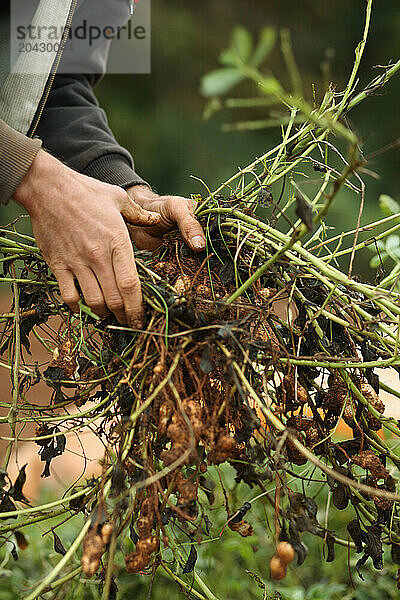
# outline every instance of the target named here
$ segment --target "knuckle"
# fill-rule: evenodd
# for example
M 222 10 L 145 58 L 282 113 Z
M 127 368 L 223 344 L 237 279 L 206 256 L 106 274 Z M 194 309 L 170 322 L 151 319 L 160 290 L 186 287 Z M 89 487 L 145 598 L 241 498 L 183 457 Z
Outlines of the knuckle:
M 114 251 L 120 251 L 124 249 L 127 245 L 129 242 L 129 236 L 127 228 L 124 229 L 126 230 L 119 231 L 113 234 L 112 238 L 111 239 L 111 245 Z
M 97 262 L 99 262 L 103 260 L 104 256 L 104 248 L 99 244 L 92 244 L 94 245 L 90 245 L 87 249 L 87 254 L 90 260 Z
M 198 223 L 192 218 L 186 218 L 182 224 L 182 227 L 187 236 L 195 235 L 198 231 Z
M 124 293 L 133 293 L 138 290 L 140 284 L 138 279 L 132 276 L 124 276 L 120 281 L 120 286 L 119 284 L 120 290 Z
M 115 297 L 107 299 L 107 304 L 108 308 L 112 311 L 119 311 L 123 309 L 124 305 L 123 301 L 121 297 Z
M 58 276 L 64 274 L 67 269 L 67 267 L 65 263 L 58 259 L 59 260 L 49 260 L 47 261 L 50 268 L 54 275 Z
M 67 305 L 76 305 L 79 301 L 79 297 L 78 293 L 65 292 L 61 294 L 64 301 Z
M 86 303 L 87 301 L 88 306 L 95 310 L 95 309 L 104 310 L 105 307 L 103 298 L 99 296 L 94 296 L 92 297 L 86 298 Z

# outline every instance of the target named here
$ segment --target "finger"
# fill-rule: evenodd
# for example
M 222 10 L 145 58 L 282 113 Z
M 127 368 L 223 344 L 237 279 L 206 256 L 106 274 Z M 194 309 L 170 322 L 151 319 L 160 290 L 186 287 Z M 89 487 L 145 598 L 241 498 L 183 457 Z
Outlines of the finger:
M 139 329 L 143 326 L 144 315 L 140 282 L 134 258 L 133 249 L 128 236 L 126 242 L 118 244 L 113 250 L 112 259 L 116 282 L 124 303 L 125 314 L 129 325 L 135 329 Z
M 194 215 L 191 201 L 183 198 L 172 198 L 169 204 L 170 206 L 171 216 L 177 224 L 185 242 L 193 251 L 201 251 L 205 249 L 206 245 L 206 238 L 202 227 Z
M 126 325 L 127 321 L 124 306 L 124 302 L 117 285 L 113 268 L 111 262 L 98 266 L 95 271 L 96 278 L 100 284 L 107 308 L 113 313 L 118 321 L 122 325 Z
M 102 291 L 95 275 L 91 269 L 85 267 L 77 271 L 74 272 L 79 282 L 80 287 L 86 303 L 93 311 L 96 314 L 102 317 L 106 317 L 109 313 L 107 309 Z
M 141 226 L 150 227 L 159 225 L 161 221 L 161 217 L 158 213 L 145 210 L 131 199 L 127 193 L 126 197 L 122 204 L 120 209 L 122 215 L 127 222 L 133 225 L 139 225 Z
M 145 229 L 138 227 L 128 225 L 128 230 L 132 240 L 135 246 L 138 250 L 147 250 L 153 252 L 162 245 L 163 241 L 163 233 L 160 233 L 160 235 L 151 235 L 148 233 L 148 229 Z
M 80 296 L 78 291 L 75 285 L 73 273 L 66 269 L 64 270 L 53 270 L 54 274 L 58 282 L 61 296 L 62 296 L 63 300 L 70 308 L 74 313 L 79 313 L 79 304 Z

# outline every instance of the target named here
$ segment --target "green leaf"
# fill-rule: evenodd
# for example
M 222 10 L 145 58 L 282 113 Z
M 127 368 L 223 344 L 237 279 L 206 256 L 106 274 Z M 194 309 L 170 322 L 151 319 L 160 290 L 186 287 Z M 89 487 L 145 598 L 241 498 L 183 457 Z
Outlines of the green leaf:
M 235 68 L 225 68 L 212 71 L 204 76 L 201 83 L 201 93 L 207 97 L 217 96 L 225 94 L 242 81 L 244 80 L 244 76 Z
M 389 255 L 385 252 L 383 252 L 382 254 L 381 252 L 380 259 L 378 255 L 374 256 L 370 261 L 370 267 L 374 269 L 375 269 L 381 264 L 381 260 L 383 264 L 387 259 Z
M 253 48 L 253 41 L 249 32 L 243 26 L 239 26 L 234 29 L 232 35 L 231 46 L 221 52 L 219 59 L 220 63 L 227 67 L 236 67 L 240 65 L 240 63 L 246 63 L 250 58 Z
M 256 50 L 251 58 L 250 63 L 255 69 L 263 62 L 273 49 L 275 46 L 277 37 L 275 29 L 271 27 L 265 27 L 261 32 Z
M 219 57 L 219 62 L 223 65 L 227 67 L 234 67 L 236 68 L 238 64 L 238 56 L 231 47 L 222 51 Z
M 80 299 L 79 304 L 80 311 L 86 314 L 96 320 L 100 320 L 100 317 L 97 315 L 87 306 L 86 306 Z
M 387 251 L 389 252 L 389 250 L 398 249 L 400 246 L 400 237 L 397 235 L 392 235 L 394 234 L 387 236 L 386 244 L 385 246 Z
M 232 36 L 231 48 L 238 56 L 243 62 L 247 62 L 252 52 L 253 48 L 253 42 L 252 37 L 248 30 L 242 26 L 239 26 L 234 29 Z
M 400 206 L 398 202 L 386 194 L 382 194 L 379 198 L 379 205 L 381 210 L 385 216 L 390 216 L 398 214 L 400 215 Z

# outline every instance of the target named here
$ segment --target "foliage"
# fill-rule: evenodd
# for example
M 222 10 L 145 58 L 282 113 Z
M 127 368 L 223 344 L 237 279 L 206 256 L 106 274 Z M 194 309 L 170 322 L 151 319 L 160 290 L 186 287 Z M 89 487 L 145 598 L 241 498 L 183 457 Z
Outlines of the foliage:
M 257 47 L 253 50 L 253 40 L 251 34 L 242 26 L 235 28 L 232 35 L 231 46 L 220 54 L 220 62 L 224 68 L 211 72 L 203 78 L 201 87 L 202 93 L 206 96 L 219 96 L 231 91 L 233 87 L 245 80 L 245 76 L 237 67 L 238 60 L 248 64 L 257 69 L 266 58 L 273 48 L 275 44 L 276 34 L 275 30 L 269 27 L 265 28 L 261 31 L 260 38 Z

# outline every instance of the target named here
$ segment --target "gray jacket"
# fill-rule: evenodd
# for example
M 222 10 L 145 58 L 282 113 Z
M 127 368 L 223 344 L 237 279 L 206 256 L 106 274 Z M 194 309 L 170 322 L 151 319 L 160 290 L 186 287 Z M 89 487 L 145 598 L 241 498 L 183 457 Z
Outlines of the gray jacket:
M 28 171 L 37 153 L 42 146 L 66 164 L 77 171 L 106 182 L 125 187 L 146 183 L 135 173 L 133 160 L 129 152 L 117 143 L 108 125 L 104 111 L 100 108 L 92 89 L 105 73 L 110 42 L 104 39 L 90 46 L 90 53 L 83 53 L 78 62 L 69 48 L 70 41 L 67 42 L 58 73 L 48 85 L 37 111 L 31 130 L 24 135 L 9 127 L 0 114 L 0 203 L 6 204 Z M 78 0 L 78 6 L 76 10 L 73 23 L 80 22 L 95 9 L 99 19 L 121 27 L 129 18 L 129 0 Z M 7 71 L 7 56 L 4 52 L 4 35 L 2 35 L 3 50 L 0 54 L 0 79 Z M 65 61 L 73 61 L 74 67 L 79 73 L 71 73 L 71 67 Z M 3 22 L 3 34 L 7 24 L 7 16 Z

